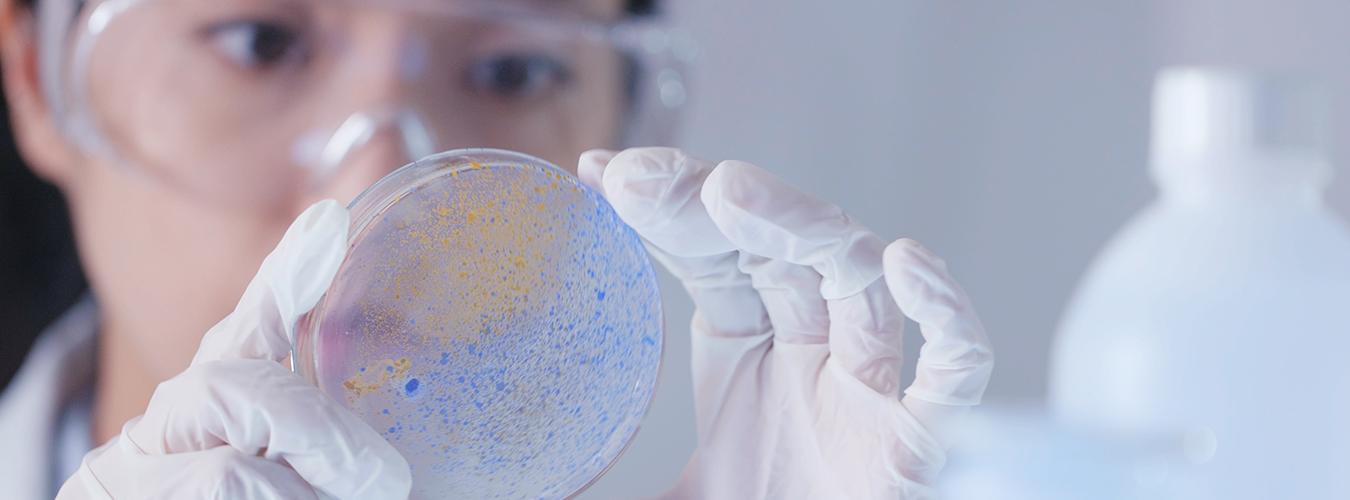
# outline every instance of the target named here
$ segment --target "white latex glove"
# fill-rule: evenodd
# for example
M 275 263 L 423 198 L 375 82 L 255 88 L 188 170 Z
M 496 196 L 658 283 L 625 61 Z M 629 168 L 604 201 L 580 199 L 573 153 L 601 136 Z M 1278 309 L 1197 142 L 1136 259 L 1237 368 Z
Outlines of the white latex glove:
M 793 189 L 760 168 L 731 160 L 715 166 L 666 147 L 621 152 L 593 151 L 583 155 L 578 169 L 581 179 L 604 193 L 621 217 L 646 239 L 652 252 L 683 283 L 697 306 L 692 325 L 693 378 L 699 445 L 679 484 L 668 496 L 678 498 L 758 499 L 763 498 L 926 498 L 945 459 L 944 425 L 980 401 L 993 365 L 992 349 L 966 295 L 948 275 L 944 263 L 912 240 L 899 240 L 888 246 L 836 207 Z M 920 324 L 925 339 L 914 382 L 899 399 L 902 312 Z
M 288 358 L 295 321 L 314 306 L 330 284 L 346 252 L 348 211 L 332 200 L 318 203 L 299 216 L 246 289 L 236 309 L 207 333 L 189 369 L 158 386 L 144 414 L 127 422 L 120 435 L 86 455 L 80 468 L 61 488 L 58 499 L 185 499 L 208 498 L 247 499 L 359 498 L 378 499 L 407 498 L 412 480 L 407 462 L 377 432 L 280 363 Z

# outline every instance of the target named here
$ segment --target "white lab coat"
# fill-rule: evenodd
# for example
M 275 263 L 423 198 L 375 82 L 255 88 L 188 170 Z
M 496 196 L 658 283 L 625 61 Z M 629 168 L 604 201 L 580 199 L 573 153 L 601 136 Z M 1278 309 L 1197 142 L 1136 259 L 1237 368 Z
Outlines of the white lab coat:
M 23 365 L 0 396 L 0 497 L 18 500 L 53 498 L 62 482 L 78 468 L 82 456 L 93 447 L 90 418 L 96 352 L 97 310 L 92 300 L 85 298 L 44 331 L 28 354 Z

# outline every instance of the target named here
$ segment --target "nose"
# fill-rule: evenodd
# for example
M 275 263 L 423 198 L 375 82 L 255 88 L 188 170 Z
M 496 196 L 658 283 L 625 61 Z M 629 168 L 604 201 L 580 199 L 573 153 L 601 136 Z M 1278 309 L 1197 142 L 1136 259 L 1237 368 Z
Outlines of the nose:
M 294 160 L 308 170 L 310 192 L 346 201 L 393 169 L 436 152 L 435 136 L 422 115 L 411 107 L 409 92 L 421 69 L 418 56 L 423 34 L 409 27 L 416 22 L 407 13 L 372 8 L 359 8 L 360 16 L 350 28 L 347 43 L 341 44 L 343 58 L 316 97 L 318 102 L 341 103 L 334 115 L 318 110 L 318 121 L 328 125 L 309 132 L 295 144 Z
M 351 115 L 330 133 L 311 140 L 304 155 L 309 157 L 303 164 L 310 168 L 310 179 L 312 190 L 320 194 L 346 202 L 384 175 L 396 168 L 434 153 L 434 137 L 421 115 L 408 107 L 384 110 L 358 112 Z

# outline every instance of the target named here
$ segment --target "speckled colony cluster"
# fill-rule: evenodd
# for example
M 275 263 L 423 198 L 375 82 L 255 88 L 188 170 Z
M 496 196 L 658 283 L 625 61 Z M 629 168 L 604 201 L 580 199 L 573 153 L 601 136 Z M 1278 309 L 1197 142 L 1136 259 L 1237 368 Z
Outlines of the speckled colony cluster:
M 382 433 L 413 465 L 415 498 L 540 498 L 572 495 L 602 473 L 632 437 L 652 395 L 662 348 L 660 303 L 654 275 L 639 240 L 600 197 L 563 171 L 523 157 L 480 152 L 429 159 L 437 164 L 407 167 L 435 170 L 378 212 L 353 237 L 353 246 L 330 291 L 313 315 L 313 380 Z

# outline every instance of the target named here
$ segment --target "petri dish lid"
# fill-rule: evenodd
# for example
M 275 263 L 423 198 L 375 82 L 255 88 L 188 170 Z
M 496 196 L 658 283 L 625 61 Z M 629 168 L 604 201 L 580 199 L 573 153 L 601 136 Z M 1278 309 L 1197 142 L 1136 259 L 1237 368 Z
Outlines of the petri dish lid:
M 413 469 L 413 498 L 562 498 L 581 492 L 616 460 L 636 432 L 650 402 L 659 372 L 663 342 L 661 306 L 655 275 L 641 241 L 600 195 L 568 173 L 537 158 L 503 150 L 465 149 L 433 155 L 390 173 L 353 201 L 349 251 L 328 292 L 297 330 L 292 361 L 296 371 L 369 423 L 403 454 Z

